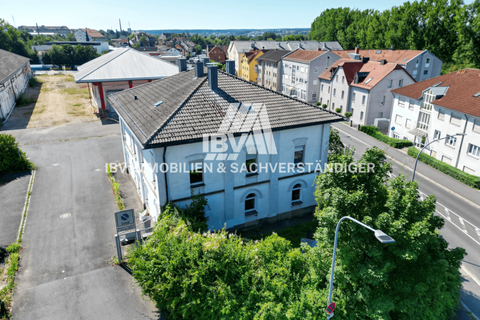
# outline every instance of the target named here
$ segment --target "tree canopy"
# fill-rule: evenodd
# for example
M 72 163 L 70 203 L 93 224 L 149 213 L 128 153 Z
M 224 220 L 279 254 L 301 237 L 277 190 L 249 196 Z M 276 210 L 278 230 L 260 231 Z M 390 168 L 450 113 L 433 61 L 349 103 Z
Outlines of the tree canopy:
M 6 50 L 19 55 L 32 59 L 32 63 L 39 63 L 39 58 L 37 52 L 31 49 L 30 44 L 33 37 L 27 32 L 18 30 L 9 24 L 4 20 L 0 18 L 0 49 Z
M 309 35 L 313 40 L 322 41 L 338 41 L 344 49 L 353 49 L 356 45 L 363 49 L 387 49 L 391 47 L 395 49 L 429 50 L 445 63 L 446 69 L 452 65 L 480 67 L 480 0 L 476 0 L 472 3 L 467 5 L 461 0 L 421 0 L 412 2 L 406 2 L 389 10 L 381 11 L 371 9 L 365 10 L 342 8 L 328 9 L 324 11 L 313 21 Z

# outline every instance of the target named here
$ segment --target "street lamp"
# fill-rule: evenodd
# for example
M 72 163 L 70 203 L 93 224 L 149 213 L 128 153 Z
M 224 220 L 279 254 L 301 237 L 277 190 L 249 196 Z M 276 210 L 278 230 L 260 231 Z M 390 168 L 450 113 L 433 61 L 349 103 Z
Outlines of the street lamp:
M 443 138 L 440 138 L 436 140 L 434 140 L 425 145 L 418 154 L 416 158 L 416 160 L 414 166 L 412 177 L 412 183 L 414 180 L 415 174 L 418 160 L 420 155 L 427 146 L 434 142 L 440 141 L 441 140 L 446 139 L 449 137 L 460 136 L 464 136 L 467 134 L 463 133 L 458 133 L 454 135 L 448 135 Z
M 343 216 L 339 221 L 336 228 L 334 244 L 332 264 L 331 270 L 329 290 L 329 300 L 328 305 L 332 304 L 331 303 L 333 284 L 334 269 L 335 265 L 336 253 L 338 234 L 341 222 L 346 219 L 353 221 L 367 229 L 374 232 L 375 237 L 382 243 L 394 243 L 395 241 L 394 239 L 386 234 L 380 230 L 376 230 L 369 226 L 349 216 Z M 332 314 L 327 318 L 329 319 L 334 315 Z

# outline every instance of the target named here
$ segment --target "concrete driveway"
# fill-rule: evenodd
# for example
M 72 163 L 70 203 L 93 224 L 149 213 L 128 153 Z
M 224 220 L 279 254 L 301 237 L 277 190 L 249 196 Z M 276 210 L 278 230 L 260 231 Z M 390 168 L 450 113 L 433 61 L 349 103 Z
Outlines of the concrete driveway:
M 90 130 L 79 130 L 78 125 L 69 125 L 51 130 L 41 130 L 33 129 L 9 132 L 17 137 L 23 149 L 36 164 L 37 168 L 23 242 L 20 271 L 16 280 L 17 286 L 14 294 L 13 319 L 159 319 L 159 314 L 151 302 L 142 299 L 140 289 L 135 285 L 131 276 L 121 268 L 107 263 L 116 253 L 114 242 L 115 227 L 113 213 L 117 209 L 105 170 L 105 163 L 123 161 L 120 136 L 112 134 L 112 126 L 119 130 L 118 125 L 102 126 L 100 122 L 90 123 Z M 59 141 L 58 137 L 75 137 L 76 141 L 64 139 Z

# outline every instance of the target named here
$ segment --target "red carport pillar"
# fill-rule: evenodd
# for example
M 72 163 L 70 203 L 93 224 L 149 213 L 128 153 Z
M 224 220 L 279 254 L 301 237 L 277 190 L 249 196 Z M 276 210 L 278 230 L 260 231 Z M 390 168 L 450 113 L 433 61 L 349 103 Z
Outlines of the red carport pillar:
M 102 110 L 106 111 L 105 105 L 105 101 L 103 89 L 103 86 L 101 82 L 97 83 L 97 85 L 99 90 L 101 103 Z
M 133 84 L 131 80 L 129 81 L 128 82 L 129 88 L 132 88 L 133 86 Z

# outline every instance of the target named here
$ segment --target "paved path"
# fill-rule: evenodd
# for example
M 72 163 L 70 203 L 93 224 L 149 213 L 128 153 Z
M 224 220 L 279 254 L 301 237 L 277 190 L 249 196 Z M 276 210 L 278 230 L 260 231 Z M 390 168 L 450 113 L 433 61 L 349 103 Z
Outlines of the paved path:
M 113 236 L 115 232 L 113 212 L 117 210 L 105 169 L 105 162 L 118 162 L 123 160 L 120 136 L 111 134 L 119 129 L 118 125 L 103 126 L 97 121 L 95 126 L 84 128 L 74 125 L 46 130 L 34 129 L 14 132 L 21 144 L 25 143 L 22 148 L 36 164 L 37 168 L 23 241 L 24 248 L 14 296 L 13 314 L 16 319 L 159 319 L 159 314 L 151 302 L 142 299 L 140 291 L 129 274 L 120 267 L 113 267 L 106 262 L 116 254 Z M 51 142 L 68 139 L 79 139 L 62 142 Z M 104 136 L 101 138 L 87 138 L 93 136 Z M 67 218 L 61 218 L 66 213 Z
M 0 210 L 0 247 L 5 247 L 16 241 L 18 230 L 20 225 L 25 203 L 26 196 L 31 176 L 30 172 L 25 172 L 23 173 L 18 173 L 5 175 L 4 177 L 0 178 L 0 203 L 1 201 Z

